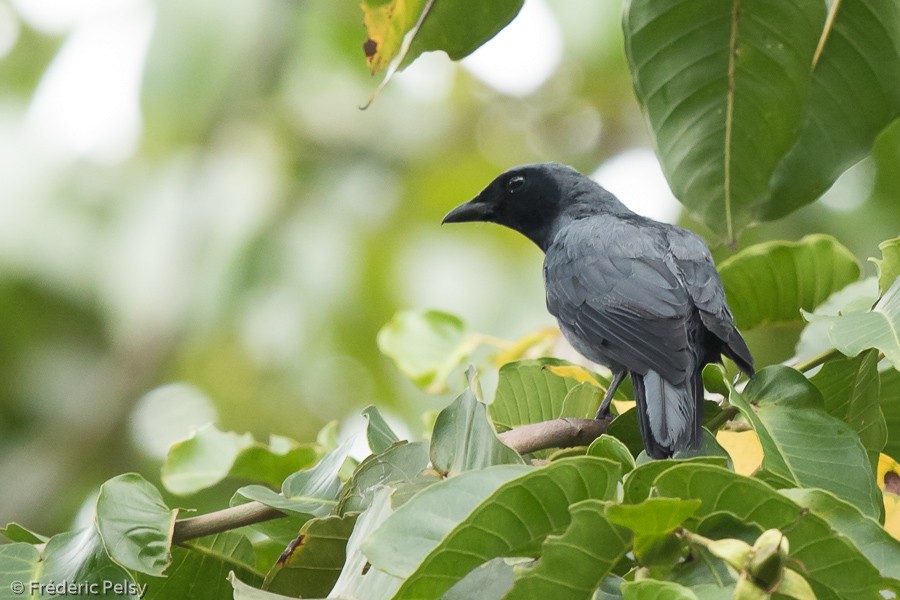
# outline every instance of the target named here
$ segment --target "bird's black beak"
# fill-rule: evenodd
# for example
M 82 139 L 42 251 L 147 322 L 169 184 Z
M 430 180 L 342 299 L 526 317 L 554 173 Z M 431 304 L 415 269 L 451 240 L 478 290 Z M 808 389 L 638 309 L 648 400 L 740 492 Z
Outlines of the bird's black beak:
M 442 220 L 442 224 L 451 223 L 481 221 L 486 221 L 490 220 L 493 213 L 493 206 L 480 195 L 469 201 L 459 206 L 450 211 Z

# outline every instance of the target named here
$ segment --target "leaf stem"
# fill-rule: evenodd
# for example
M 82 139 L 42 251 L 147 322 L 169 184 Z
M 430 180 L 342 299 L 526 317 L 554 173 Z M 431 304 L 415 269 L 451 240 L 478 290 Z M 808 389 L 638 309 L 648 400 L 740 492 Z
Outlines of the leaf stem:
M 797 370 L 804 373 L 837 357 L 842 355 L 842 353 L 836 349 L 830 348 L 804 361 L 802 361 L 792 366 Z
M 721 412 L 714 417 L 705 425 L 711 432 L 715 433 L 720 428 L 736 417 L 739 412 L 739 410 L 734 406 L 729 405 L 722 408 Z

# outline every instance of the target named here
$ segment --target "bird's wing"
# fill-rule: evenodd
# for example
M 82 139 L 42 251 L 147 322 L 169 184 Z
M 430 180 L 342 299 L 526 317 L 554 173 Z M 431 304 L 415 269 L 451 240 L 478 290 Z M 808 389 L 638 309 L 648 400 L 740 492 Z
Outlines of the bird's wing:
M 743 370 L 749 374 L 753 374 L 753 359 L 745 342 L 735 326 L 733 316 L 727 304 L 721 279 L 704 241 L 698 235 L 680 228 L 674 228 L 668 231 L 669 245 L 674 269 L 684 281 L 685 287 L 700 315 L 701 320 L 706 329 L 722 341 L 724 345 L 723 351 Z
M 651 368 L 673 384 L 683 381 L 692 362 L 689 345 L 689 321 L 693 311 L 690 297 L 679 279 L 666 264 L 665 235 L 658 229 L 647 230 L 639 223 L 610 216 L 585 219 L 567 227 L 548 250 L 545 262 L 545 278 L 548 308 L 562 326 L 582 342 L 626 369 L 644 374 Z

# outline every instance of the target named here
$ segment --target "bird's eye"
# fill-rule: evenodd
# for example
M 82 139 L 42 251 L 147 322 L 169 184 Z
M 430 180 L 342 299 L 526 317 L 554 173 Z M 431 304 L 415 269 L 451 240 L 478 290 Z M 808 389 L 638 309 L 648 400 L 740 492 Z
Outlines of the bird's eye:
M 525 178 L 521 175 L 517 175 L 512 177 L 507 181 L 506 186 L 508 193 L 514 193 L 520 190 L 524 186 L 525 182 Z

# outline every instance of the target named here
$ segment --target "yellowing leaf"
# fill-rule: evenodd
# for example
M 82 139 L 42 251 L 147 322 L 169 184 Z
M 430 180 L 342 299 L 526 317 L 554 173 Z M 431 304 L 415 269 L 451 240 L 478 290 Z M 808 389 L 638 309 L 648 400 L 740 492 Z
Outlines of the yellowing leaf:
M 762 447 L 754 431 L 737 432 L 724 430 L 720 430 L 715 437 L 720 445 L 724 447 L 733 460 L 735 472 L 742 475 L 750 475 L 758 469 L 762 461 L 763 456 Z
M 589 383 L 598 386 L 599 384 L 593 375 L 585 368 L 572 364 L 566 365 L 549 365 L 544 368 L 561 377 L 566 378 L 574 379 L 580 383 Z
M 369 38 L 364 46 L 366 53 L 366 60 L 373 74 L 387 67 L 396 56 L 400 53 L 404 36 L 414 28 L 426 5 L 426 0 L 366 0 L 361 5 L 364 15 L 364 21 Z
M 501 367 L 505 364 L 526 358 L 535 357 L 533 356 L 527 356 L 533 349 L 548 345 L 560 335 L 560 330 L 556 327 L 546 327 L 528 334 L 513 342 L 510 346 L 506 347 L 495 355 L 494 362 L 497 367 Z

